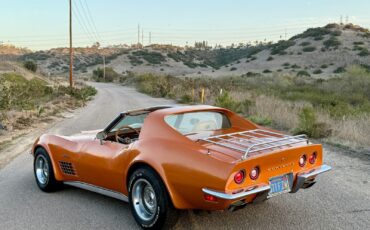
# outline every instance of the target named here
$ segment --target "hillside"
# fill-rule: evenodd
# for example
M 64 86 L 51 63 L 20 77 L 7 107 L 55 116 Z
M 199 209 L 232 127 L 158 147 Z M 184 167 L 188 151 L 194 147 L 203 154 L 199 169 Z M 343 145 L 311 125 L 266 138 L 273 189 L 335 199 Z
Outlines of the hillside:
M 104 55 L 108 67 L 112 67 L 118 74 L 125 74 L 129 72 L 143 73 L 147 72 L 168 74 L 176 76 L 207 76 L 214 77 L 236 75 L 268 74 L 274 72 L 291 73 L 301 75 L 309 75 L 315 77 L 325 77 L 335 75 L 344 71 L 345 67 L 355 64 L 363 65 L 367 68 L 370 64 L 370 30 L 351 24 L 329 24 L 323 27 L 311 28 L 287 40 L 283 40 L 276 43 L 268 43 L 246 44 L 242 46 L 222 48 L 218 47 L 214 48 L 199 44 L 195 47 L 179 47 L 167 45 L 153 45 L 139 48 L 126 46 L 103 48 L 97 47 L 78 48 L 74 49 L 75 60 L 74 65 L 74 70 L 81 73 L 90 73 L 95 69 L 102 66 Z M 59 74 L 67 72 L 69 68 L 68 48 L 57 48 L 52 50 L 25 53 L 21 56 L 21 60 L 33 60 L 37 62 L 42 73 Z

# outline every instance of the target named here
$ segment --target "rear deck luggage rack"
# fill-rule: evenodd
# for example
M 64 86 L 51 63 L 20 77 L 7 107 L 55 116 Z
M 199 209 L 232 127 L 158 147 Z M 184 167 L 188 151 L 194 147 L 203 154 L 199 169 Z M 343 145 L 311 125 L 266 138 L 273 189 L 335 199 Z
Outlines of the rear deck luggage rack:
M 301 135 L 292 136 L 261 129 L 255 129 L 246 131 L 227 134 L 212 136 L 205 138 L 200 139 L 197 141 L 203 141 L 227 148 L 244 153 L 241 159 L 246 159 L 250 153 L 276 148 L 281 148 L 281 147 L 299 143 L 304 142 L 309 143 L 307 136 L 303 134 Z

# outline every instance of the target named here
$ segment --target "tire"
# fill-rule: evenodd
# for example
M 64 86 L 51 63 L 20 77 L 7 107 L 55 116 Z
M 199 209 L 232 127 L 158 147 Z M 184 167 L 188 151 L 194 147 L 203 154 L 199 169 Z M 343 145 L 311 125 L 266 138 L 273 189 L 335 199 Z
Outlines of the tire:
M 35 153 L 34 161 L 33 166 L 34 164 L 34 174 L 36 181 L 37 184 L 40 189 L 45 192 L 51 192 L 56 190 L 60 188 L 62 183 L 56 180 L 54 174 L 53 165 L 51 164 L 51 160 L 48 154 L 45 149 L 41 148 L 38 148 Z
M 133 172 L 129 180 L 129 201 L 131 212 L 139 226 L 144 229 L 169 229 L 177 223 L 178 211 L 174 208 L 165 186 L 158 174 L 148 167 L 142 167 Z

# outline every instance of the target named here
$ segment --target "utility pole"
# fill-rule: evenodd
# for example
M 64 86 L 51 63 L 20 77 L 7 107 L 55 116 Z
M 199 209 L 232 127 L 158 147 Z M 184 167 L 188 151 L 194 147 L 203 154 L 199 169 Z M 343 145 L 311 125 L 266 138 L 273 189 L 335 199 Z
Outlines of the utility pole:
M 73 57 L 72 40 L 72 0 L 69 0 L 69 33 L 69 38 L 70 48 L 69 52 L 70 56 L 70 71 L 69 78 L 70 86 L 72 89 L 73 85 Z
M 142 29 L 142 35 L 141 33 L 142 37 L 142 45 L 144 48 L 144 29 Z
M 140 24 L 138 24 L 138 40 L 137 45 L 139 48 L 140 40 Z
M 149 44 L 151 44 L 151 32 L 149 32 Z
M 105 60 L 105 56 L 103 56 L 103 74 L 104 82 L 106 79 L 106 71 Z
M 287 29 L 285 27 L 285 41 L 287 38 Z

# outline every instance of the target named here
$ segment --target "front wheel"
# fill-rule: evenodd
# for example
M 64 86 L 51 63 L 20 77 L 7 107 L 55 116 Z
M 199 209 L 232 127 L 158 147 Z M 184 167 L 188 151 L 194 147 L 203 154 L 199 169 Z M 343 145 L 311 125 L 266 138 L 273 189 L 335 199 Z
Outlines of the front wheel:
M 160 177 L 151 169 L 144 167 L 146 168 L 141 168 L 135 171 L 130 178 L 129 189 L 129 200 L 131 211 L 137 223 L 144 229 L 153 229 L 170 228 L 177 222 L 177 210 L 174 209 L 166 189 Z
M 35 153 L 34 164 L 34 173 L 36 181 L 37 184 L 40 189 L 45 192 L 50 192 L 56 190 L 60 187 L 61 183 L 55 179 L 54 174 L 53 167 L 51 163 L 51 160 L 49 156 L 45 150 L 41 148 L 38 148 Z

